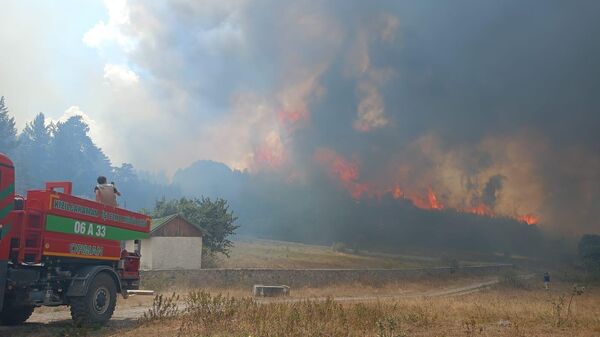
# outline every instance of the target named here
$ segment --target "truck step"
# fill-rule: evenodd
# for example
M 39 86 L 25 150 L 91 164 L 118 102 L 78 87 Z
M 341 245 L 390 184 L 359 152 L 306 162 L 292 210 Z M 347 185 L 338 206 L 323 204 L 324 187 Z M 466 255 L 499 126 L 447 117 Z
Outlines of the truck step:
M 154 295 L 155 292 L 152 290 L 126 290 L 128 296 L 129 295 L 135 295 L 150 296 Z

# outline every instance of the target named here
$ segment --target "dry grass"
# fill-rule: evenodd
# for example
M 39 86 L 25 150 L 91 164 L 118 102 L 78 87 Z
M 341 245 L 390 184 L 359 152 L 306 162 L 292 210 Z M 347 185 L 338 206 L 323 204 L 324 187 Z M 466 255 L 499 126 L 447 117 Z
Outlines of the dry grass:
M 600 292 L 592 289 L 574 298 L 570 315 L 559 324 L 557 323 L 556 302 L 561 295 L 569 295 L 571 287 L 565 284 L 555 288 L 551 291 L 511 289 L 500 287 L 485 292 L 459 297 L 433 298 L 409 298 L 366 303 L 341 303 L 331 300 L 288 303 L 283 302 L 261 303 L 247 297 L 229 297 L 201 292 L 192 292 L 185 297 L 186 308 L 171 318 L 150 317 L 137 328 L 119 336 L 305 336 L 371 336 L 375 337 L 426 336 L 600 336 Z
M 131 308 L 138 313 L 126 319 L 120 318 L 114 319 L 105 328 L 81 330 L 72 327 L 69 320 L 39 325 L 33 324 L 11 331 L 11 336 L 90 336 L 95 337 L 118 336 L 136 337 L 169 336 L 331 336 L 388 336 L 392 337 L 405 336 L 522 336 L 600 336 L 600 289 L 588 288 L 583 294 L 574 296 L 569 314 L 568 305 L 572 291 L 572 283 L 554 283 L 550 291 L 543 291 L 541 281 L 535 277 L 521 284 L 503 276 L 501 283 L 491 289 L 468 295 L 449 297 L 428 297 L 440 292 L 478 283 L 488 280 L 474 277 L 435 278 L 370 287 L 360 284 L 315 288 L 292 289 L 292 298 L 266 299 L 255 300 L 248 297 L 250 289 L 235 288 L 227 289 L 177 289 L 178 298 L 171 298 L 171 293 L 162 293 L 153 305 L 153 297 L 133 297 L 118 304 L 122 314 Z M 146 318 L 138 322 L 135 318 L 145 311 Z M 345 300 L 346 296 L 370 297 L 351 300 Z M 324 300 L 327 296 L 340 298 L 340 301 Z M 383 296 L 375 301 L 371 296 Z M 62 314 L 64 320 L 69 315 Z
M 222 259 L 217 262 L 219 267 L 226 268 L 282 268 L 286 269 L 303 268 L 414 268 L 442 266 L 443 262 L 437 256 L 405 255 L 381 254 L 364 252 L 353 253 L 349 252 L 336 252 L 331 247 L 280 241 L 244 238 L 236 240 L 229 259 Z M 476 261 L 461 261 L 462 265 L 481 264 Z
M 495 280 L 499 277 L 491 275 L 486 277 L 474 275 L 450 274 L 443 277 L 422 276 L 418 276 L 400 281 L 374 285 L 361 283 L 339 284 L 329 285 L 321 287 L 309 287 L 293 288 L 290 293 L 290 298 L 320 298 L 325 297 L 370 296 L 391 296 L 396 295 L 419 294 L 457 288 L 480 282 L 486 282 L 491 280 Z M 237 297 L 243 297 L 251 295 L 252 291 L 251 287 L 203 287 L 203 291 L 214 295 L 221 294 Z M 133 296 L 128 299 L 119 301 L 119 306 L 132 307 L 146 305 L 152 302 L 152 298 L 147 296 Z M 169 295 L 175 293 L 183 298 L 188 292 L 196 290 L 195 288 L 180 286 L 166 288 L 161 287 L 159 293 L 165 295 Z

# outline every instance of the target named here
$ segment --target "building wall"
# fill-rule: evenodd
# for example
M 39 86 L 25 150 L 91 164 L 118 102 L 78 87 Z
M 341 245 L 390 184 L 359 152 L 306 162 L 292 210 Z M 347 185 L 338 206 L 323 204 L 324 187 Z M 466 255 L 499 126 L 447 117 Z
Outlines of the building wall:
M 156 230 L 152 232 L 150 239 L 142 239 L 140 269 L 145 271 L 152 270 L 193 270 L 200 269 L 201 265 L 202 245 L 202 231 L 179 216 L 161 226 Z M 134 241 L 126 241 L 126 248 L 129 252 L 134 250 Z
M 140 269 L 143 270 L 152 270 L 153 253 L 152 242 L 151 238 L 149 239 L 143 239 L 141 243 L 141 254 L 142 256 L 140 262 Z
M 149 262 L 145 264 L 144 270 L 195 270 L 201 268 L 202 244 L 202 237 L 152 237 L 150 240 L 151 257 Z M 144 265 L 144 248 L 142 248 L 142 265 Z

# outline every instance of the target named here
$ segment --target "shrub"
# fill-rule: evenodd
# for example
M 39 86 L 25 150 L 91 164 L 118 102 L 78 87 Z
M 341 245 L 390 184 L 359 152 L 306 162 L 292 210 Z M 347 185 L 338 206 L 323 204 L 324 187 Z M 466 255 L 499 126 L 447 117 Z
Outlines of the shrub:
M 169 296 L 164 296 L 161 294 L 154 297 L 153 303 L 151 308 L 146 311 L 140 319 L 140 320 L 144 322 L 161 320 L 173 318 L 178 316 L 179 312 L 178 305 L 179 296 L 174 293 Z

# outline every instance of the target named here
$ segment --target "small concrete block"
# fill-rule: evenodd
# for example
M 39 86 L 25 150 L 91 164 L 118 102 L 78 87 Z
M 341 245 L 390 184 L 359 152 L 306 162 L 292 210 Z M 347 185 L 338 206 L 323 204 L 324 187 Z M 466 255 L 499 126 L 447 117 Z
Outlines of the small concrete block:
M 253 296 L 258 297 L 268 297 L 289 296 L 290 287 L 285 285 L 253 285 Z

